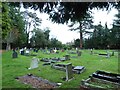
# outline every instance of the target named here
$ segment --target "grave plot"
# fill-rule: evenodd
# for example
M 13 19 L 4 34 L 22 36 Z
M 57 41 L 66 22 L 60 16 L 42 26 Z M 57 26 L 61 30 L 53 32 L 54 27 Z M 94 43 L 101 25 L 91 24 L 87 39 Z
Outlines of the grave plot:
M 60 86 L 56 83 L 53 83 L 47 80 L 40 77 L 37 77 L 31 74 L 29 74 L 27 75 L 15 78 L 17 80 L 25 84 L 29 84 L 30 85 L 34 88 L 46 88 L 50 89 L 50 90 L 54 88 L 58 88 Z
M 92 90 L 92 88 L 94 88 L 99 89 L 97 88 L 102 89 L 106 89 L 113 90 L 113 89 L 117 90 L 117 88 L 120 88 L 120 78 L 119 77 L 120 75 L 118 74 L 109 73 L 109 72 L 98 71 L 94 73 L 90 76 L 89 77 L 87 80 L 82 80 L 81 82 L 80 89 L 88 89 Z
M 72 66 L 72 72 L 78 74 L 82 73 L 85 69 L 85 67 L 83 66 Z M 64 71 L 66 70 L 66 64 L 53 64 L 51 67 L 55 69 L 61 70 Z
M 97 71 L 91 75 L 92 77 L 104 80 L 111 82 L 113 82 L 120 85 L 120 74 L 116 74 L 108 72 L 100 71 L 99 70 Z
M 52 62 L 50 63 L 55 62 L 65 61 L 67 59 L 64 57 L 59 58 L 53 57 L 55 58 L 43 58 L 39 61 L 48 62 Z
M 109 58 L 111 56 L 108 54 L 98 54 L 99 56 L 103 56 Z
M 99 56 L 101 56 L 109 58 L 110 56 L 114 56 L 114 52 L 112 53 L 111 54 L 108 50 L 106 53 L 98 53 Z

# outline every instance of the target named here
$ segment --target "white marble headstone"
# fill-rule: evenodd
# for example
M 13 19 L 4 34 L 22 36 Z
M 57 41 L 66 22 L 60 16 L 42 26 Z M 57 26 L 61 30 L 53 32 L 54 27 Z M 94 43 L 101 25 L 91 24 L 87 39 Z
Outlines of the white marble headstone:
M 21 54 L 21 51 L 25 50 L 23 49 L 24 48 L 20 49 L 19 53 Z
M 28 50 L 26 50 L 26 53 L 29 54 L 31 52 Z
M 27 69 L 33 69 L 38 67 L 38 60 L 39 62 L 38 58 L 33 57 L 30 65 L 30 68 Z

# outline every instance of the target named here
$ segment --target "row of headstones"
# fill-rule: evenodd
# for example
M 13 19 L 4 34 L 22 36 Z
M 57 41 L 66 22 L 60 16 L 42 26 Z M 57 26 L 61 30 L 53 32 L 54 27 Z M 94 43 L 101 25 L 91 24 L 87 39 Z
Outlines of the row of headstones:
M 114 51 L 112 51 L 111 55 L 109 51 L 106 51 L 106 54 L 96 53 L 99 55 L 106 56 L 108 59 L 110 56 L 114 56 Z M 93 51 L 93 49 L 91 49 L 90 52 L 91 55 L 94 54 Z
M 19 50 L 19 53 L 22 55 L 26 55 L 26 56 L 30 55 L 30 52 L 32 49 L 25 49 L 23 48 Z M 12 58 L 17 58 L 18 57 L 18 53 L 14 50 L 13 49 Z M 33 50 L 34 52 L 38 52 L 38 49 L 33 49 Z
M 73 73 L 80 74 L 85 70 L 85 67 L 83 66 L 72 66 L 72 69 Z M 65 66 L 67 65 L 63 64 L 52 64 L 51 68 L 52 68 L 60 70 L 65 71 Z
M 72 69 L 72 64 L 70 63 L 66 65 L 66 81 L 67 81 L 73 78 Z M 31 67 L 27 69 L 30 69 L 38 68 L 39 59 L 34 57 L 33 56 L 30 66 Z
M 53 58 L 42 58 L 41 61 L 45 62 L 49 62 L 51 60 L 60 61 L 71 60 L 69 59 L 71 58 L 67 57 L 55 58 L 57 57 Z

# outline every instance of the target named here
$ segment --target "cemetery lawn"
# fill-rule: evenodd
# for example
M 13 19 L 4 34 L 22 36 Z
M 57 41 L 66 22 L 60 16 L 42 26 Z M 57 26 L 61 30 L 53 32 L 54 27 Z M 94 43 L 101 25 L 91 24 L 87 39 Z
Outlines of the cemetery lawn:
M 86 79 L 93 73 L 97 71 L 95 70 L 101 70 L 110 72 L 114 73 L 118 73 L 118 52 L 115 52 L 115 55 L 109 58 L 103 57 L 96 54 L 90 55 L 90 50 L 82 50 L 82 55 L 79 57 L 75 58 L 71 58 L 71 60 L 65 61 L 63 63 L 72 63 L 72 65 L 77 66 L 83 66 L 87 69 L 81 74 L 73 74 L 74 77 L 73 80 L 72 80 L 68 82 L 61 79 L 63 77 L 65 77 L 65 72 L 63 71 L 57 70 L 50 67 L 52 66 L 48 65 L 44 66 L 43 65 L 44 62 L 39 61 L 39 67 L 35 69 L 29 70 L 28 69 L 30 66 L 31 61 L 33 56 L 23 56 L 19 54 L 18 53 L 18 58 L 13 59 L 11 55 L 12 55 L 12 51 L 6 51 L 2 53 L 2 88 L 32 88 L 32 86 L 30 85 L 24 84 L 20 82 L 15 79 L 17 77 L 26 75 L 30 73 L 38 77 L 43 77 L 41 78 L 46 79 L 52 82 L 61 83 L 62 83 L 61 87 L 59 88 L 77 88 L 80 86 L 81 82 L 82 79 Z M 61 52 L 58 54 L 43 54 L 43 53 L 39 51 L 38 53 L 35 53 L 39 59 L 44 58 L 51 57 L 62 57 L 68 52 Z M 104 53 L 107 51 L 103 50 L 97 50 L 95 52 L 100 53 Z M 71 56 L 75 56 L 75 54 L 70 54 Z M 59 62 L 61 63 L 63 62 Z

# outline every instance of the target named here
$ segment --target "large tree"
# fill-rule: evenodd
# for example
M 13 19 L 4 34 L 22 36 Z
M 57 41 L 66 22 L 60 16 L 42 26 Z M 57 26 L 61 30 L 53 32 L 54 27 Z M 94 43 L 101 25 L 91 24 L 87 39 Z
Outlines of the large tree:
M 85 20 L 86 17 L 88 13 L 87 13 L 89 9 L 91 9 L 95 7 L 100 8 L 107 8 L 108 10 L 109 6 L 109 3 L 107 2 L 100 2 L 102 3 L 96 2 L 55 2 L 57 3 L 49 2 L 39 3 L 39 5 L 36 1 L 36 3 L 24 3 L 24 5 L 26 8 L 29 7 L 36 9 L 34 10 L 39 9 L 41 11 L 45 12 L 49 14 L 52 21 L 56 23 L 62 23 L 62 24 L 70 22 L 68 21 L 74 22 L 78 22 L 79 24 L 79 28 L 78 28 L 80 32 L 80 48 L 82 48 L 83 30 L 84 32 L 82 25 L 83 27 L 83 25 L 86 26 L 86 25 L 83 24 L 86 24 L 84 23 L 91 20 Z M 78 29 L 73 29 L 76 30 Z M 44 6 L 44 10 L 43 8 Z
M 44 31 L 38 28 L 35 28 L 32 32 L 33 34 L 30 40 L 31 46 L 34 47 L 40 47 L 38 48 L 43 47 L 43 48 L 46 47 L 47 43 L 47 41 L 46 37 L 44 33 L 46 33 Z
M 38 18 L 36 13 L 29 12 L 28 10 L 24 11 L 23 13 L 25 24 L 25 30 L 27 37 L 27 43 L 26 41 L 27 47 L 29 42 L 31 30 L 30 29 L 33 24 L 34 28 L 38 28 L 36 27 L 39 26 L 41 22 L 41 19 Z
M 11 29 L 10 22 L 11 22 L 11 18 L 9 17 L 9 13 L 10 9 L 9 8 L 8 3 L 3 2 L 2 5 L 2 39 L 5 39 L 8 33 Z
M 24 31 L 25 23 L 24 23 L 22 15 L 20 11 L 20 7 L 15 7 L 10 5 L 10 3 L 2 3 L 3 6 L 2 11 L 3 12 L 2 15 L 2 35 L 3 43 L 7 43 L 7 45 L 6 49 L 9 50 L 11 47 L 11 43 L 14 44 L 15 48 L 16 47 L 24 43 L 25 41 L 25 35 Z
M 80 47 L 82 48 L 82 26 L 81 22 L 84 21 L 85 16 L 86 16 L 89 9 L 96 8 L 104 8 L 108 9 L 111 4 L 117 7 L 120 5 L 120 1 L 117 5 L 116 2 L 111 3 L 109 2 L 63 2 L 57 1 L 59 2 L 31 2 L 23 3 L 24 7 L 26 8 L 30 7 L 36 10 L 38 9 L 42 12 L 48 13 L 49 14 L 52 21 L 56 23 L 62 23 L 62 24 L 70 22 L 68 21 L 75 22 L 79 22 L 80 24 L 80 35 L 81 39 L 80 37 L 81 42 L 79 43 L 81 43 Z M 13 4 L 15 5 L 14 2 Z

